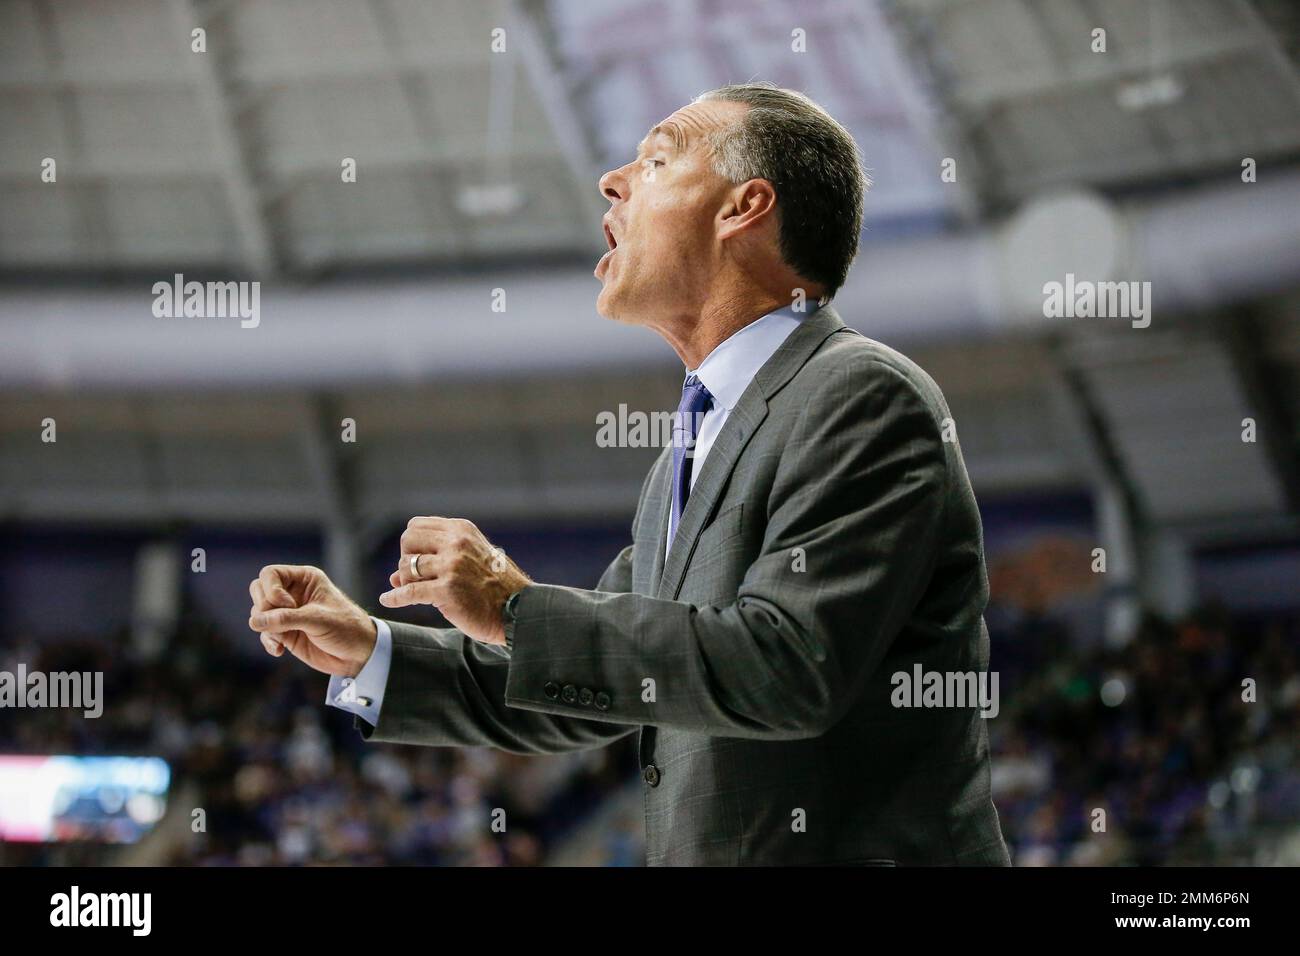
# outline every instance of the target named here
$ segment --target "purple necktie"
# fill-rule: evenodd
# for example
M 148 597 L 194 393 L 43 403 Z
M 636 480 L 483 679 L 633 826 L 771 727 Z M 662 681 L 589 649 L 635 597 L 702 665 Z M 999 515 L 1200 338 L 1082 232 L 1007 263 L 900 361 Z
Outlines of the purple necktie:
M 694 448 L 704 414 L 711 408 L 713 397 L 696 376 L 692 375 L 685 380 L 681 401 L 673 421 L 672 437 L 673 479 L 673 495 L 668 534 L 670 545 L 685 508 L 690 491 Z

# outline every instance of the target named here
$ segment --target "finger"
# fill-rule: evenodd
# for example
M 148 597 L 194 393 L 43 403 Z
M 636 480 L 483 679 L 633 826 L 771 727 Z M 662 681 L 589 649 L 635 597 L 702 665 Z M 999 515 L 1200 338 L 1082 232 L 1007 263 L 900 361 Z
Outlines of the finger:
M 250 584 L 249 589 L 254 611 L 267 609 L 272 606 L 266 599 L 265 595 L 265 591 L 261 583 L 260 579 L 254 579 Z
M 399 572 L 395 571 L 389 576 L 390 587 L 394 588 L 398 587 L 403 583 Z
M 440 582 L 423 581 L 404 585 L 381 594 L 379 598 L 381 605 L 391 608 L 395 608 L 421 604 L 437 607 L 445 592 Z
M 399 546 L 401 553 L 405 555 L 415 553 L 437 553 L 447 547 L 451 539 L 451 531 L 441 528 L 413 527 L 403 532 L 399 540 Z
M 259 578 L 250 584 L 250 593 L 253 599 L 253 606 L 250 612 L 250 621 L 252 615 L 272 609 L 273 605 L 268 602 L 265 597 L 265 591 Z M 274 648 L 280 648 L 280 642 L 284 635 L 280 633 L 267 631 L 261 634 L 263 646 L 272 656 L 279 656 L 283 652 Z M 269 639 L 273 646 L 268 646 Z
M 296 658 L 316 670 L 327 674 L 340 676 L 352 672 L 353 668 L 344 660 L 322 650 L 305 636 L 300 633 L 288 636 L 285 642 L 285 648 Z
M 418 527 L 435 528 L 445 528 L 450 525 L 454 519 L 450 519 L 440 516 L 414 516 L 408 522 L 408 528 Z
M 274 657 L 279 657 L 283 655 L 284 651 L 284 646 L 271 633 L 262 633 L 260 637 L 262 645 L 268 654 Z
M 253 580 L 249 588 L 252 605 L 250 609 L 250 629 L 261 632 L 262 628 L 253 626 L 252 622 L 253 616 L 268 610 L 269 606 L 265 601 L 264 593 L 259 580 Z M 266 640 L 263 636 L 263 646 L 266 647 Z
M 259 581 L 269 606 L 293 608 L 298 604 L 288 590 L 286 584 L 302 578 L 304 569 L 280 565 L 272 565 L 263 568 L 259 575 Z
M 276 608 L 254 612 L 250 617 L 250 626 L 253 630 L 280 635 L 279 639 L 283 642 L 283 632 L 294 630 L 302 630 L 308 633 L 318 630 L 321 625 L 326 623 L 328 615 L 321 608 L 310 606 L 306 608 Z
M 424 553 L 422 554 L 403 554 L 399 562 L 398 570 L 394 573 L 400 578 L 396 585 L 404 585 L 422 581 L 437 580 L 440 576 L 444 561 L 440 560 L 439 555 Z

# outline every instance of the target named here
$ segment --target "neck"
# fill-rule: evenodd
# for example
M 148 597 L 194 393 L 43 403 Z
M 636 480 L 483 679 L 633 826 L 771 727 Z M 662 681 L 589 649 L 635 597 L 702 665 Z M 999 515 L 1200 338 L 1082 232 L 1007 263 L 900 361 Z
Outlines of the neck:
M 674 314 L 650 326 L 667 341 L 688 369 L 695 369 L 720 344 L 736 332 L 767 314 L 788 305 L 789 301 L 758 289 L 747 294 L 726 294 L 711 297 L 696 308 Z

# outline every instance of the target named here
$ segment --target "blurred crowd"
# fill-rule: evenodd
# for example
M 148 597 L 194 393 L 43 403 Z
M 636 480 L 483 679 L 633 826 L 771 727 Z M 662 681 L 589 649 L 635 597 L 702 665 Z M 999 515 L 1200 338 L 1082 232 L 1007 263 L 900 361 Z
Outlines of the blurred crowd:
M 169 760 L 174 774 L 165 837 L 152 838 L 149 862 L 182 865 L 407 864 L 531 865 L 555 860 L 632 865 L 643 860 L 638 820 L 627 794 L 636 790 L 635 735 L 601 751 L 541 758 L 495 752 L 368 745 L 355 733 L 350 716 L 323 705 L 325 678 L 296 663 L 248 653 L 208 623 L 189 621 L 161 658 L 133 660 L 126 640 L 9 646 L 1 656 L 41 670 L 103 670 L 106 707 L 97 721 L 58 710 L 11 712 L 0 724 L 0 754 L 152 754 Z M 1119 648 L 1083 647 L 1047 613 L 1009 612 L 990 608 L 993 668 L 1001 672 L 1002 712 L 990 725 L 995 799 L 1017 865 L 1071 865 L 1282 862 L 1293 846 L 1300 813 L 1300 667 L 1300 621 L 1246 622 L 1208 608 L 1176 623 L 1149 618 L 1132 641 Z M 0 863 L 83 863 L 120 862 L 121 848 L 86 845 L 0 844 Z M 556 857 L 577 834 L 583 851 Z
M 1002 673 L 1004 711 L 991 727 L 995 803 L 1016 865 L 1092 865 L 1297 864 L 1300 856 L 1300 621 L 1232 621 L 1221 609 L 1205 608 L 1176 623 L 1149 616 L 1125 645 L 1080 650 L 1072 635 L 1046 615 L 1000 616 L 995 607 L 990 614 L 993 666 Z
M 552 847 L 635 774 L 634 744 L 626 740 L 603 750 L 538 759 L 490 751 L 365 745 L 348 714 L 323 705 L 326 678 L 293 660 L 246 654 L 210 625 L 190 622 L 163 657 L 152 662 L 124 659 L 127 640 L 11 647 L 5 656 L 28 661 L 29 670 L 104 670 L 104 716 L 88 721 L 71 711 L 29 710 L 0 724 L 0 753 L 67 754 L 146 754 L 164 757 L 174 770 L 168 833 L 145 862 L 173 865 L 294 865 L 298 864 L 531 865 L 543 862 Z M 108 847 L 12 844 L 0 846 L 0 863 L 93 864 L 121 860 L 120 852 Z M 623 853 L 615 845 L 602 863 L 636 862 L 636 846 Z

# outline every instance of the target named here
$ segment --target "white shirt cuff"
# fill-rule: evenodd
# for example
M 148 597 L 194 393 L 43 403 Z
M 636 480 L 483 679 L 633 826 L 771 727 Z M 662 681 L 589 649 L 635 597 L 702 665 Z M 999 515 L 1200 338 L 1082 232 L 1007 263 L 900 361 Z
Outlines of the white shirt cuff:
M 377 641 L 370 657 L 356 678 L 334 676 L 330 678 L 325 703 L 360 717 L 373 727 L 378 725 L 392 657 L 392 637 L 390 628 L 384 620 L 372 618 L 377 628 Z

